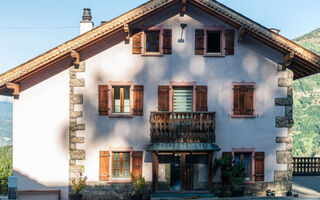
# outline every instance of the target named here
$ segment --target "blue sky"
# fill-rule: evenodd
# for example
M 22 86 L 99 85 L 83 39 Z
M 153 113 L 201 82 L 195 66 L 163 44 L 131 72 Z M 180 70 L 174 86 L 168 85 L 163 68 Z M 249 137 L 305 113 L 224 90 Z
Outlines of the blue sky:
M 91 8 L 95 26 L 100 25 L 100 22 L 109 20 L 141 4 L 146 2 L 146 0 L 120 0 L 116 1 L 106 0 L 30 0 L 26 1 L 20 0 L 2 0 L 0 4 L 1 9 L 0 16 L 0 74 L 63 43 L 79 34 L 79 24 L 82 14 L 82 9 L 86 7 Z M 220 2 L 265 26 L 269 28 L 273 27 L 281 30 L 281 34 L 290 39 L 300 36 L 313 30 L 320 27 L 320 0 L 217 0 Z

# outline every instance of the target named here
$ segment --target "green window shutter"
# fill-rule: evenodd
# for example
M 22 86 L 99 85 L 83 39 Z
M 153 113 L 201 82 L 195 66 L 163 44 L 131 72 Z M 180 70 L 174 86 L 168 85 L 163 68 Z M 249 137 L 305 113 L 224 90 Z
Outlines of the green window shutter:
M 174 88 L 173 103 L 173 107 L 175 112 L 191 112 L 192 110 L 192 88 L 186 87 L 176 87 Z

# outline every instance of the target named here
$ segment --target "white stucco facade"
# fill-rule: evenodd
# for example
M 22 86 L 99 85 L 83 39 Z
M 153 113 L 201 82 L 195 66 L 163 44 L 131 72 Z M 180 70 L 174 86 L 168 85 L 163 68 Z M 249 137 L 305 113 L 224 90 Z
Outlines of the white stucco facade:
M 284 115 L 284 108 L 275 106 L 274 99 L 280 97 L 287 97 L 286 88 L 278 88 L 278 77 L 285 77 L 285 73 L 277 71 L 277 64 L 283 62 L 283 55 L 246 35 L 241 43 L 237 42 L 237 32 L 235 28 L 235 55 L 220 57 L 206 57 L 194 54 L 194 29 L 202 29 L 206 26 L 218 26 L 233 29 L 226 24 L 190 5 L 187 12 L 184 16 L 179 16 L 180 6 L 170 8 L 136 25 L 156 25 L 168 29 L 172 29 L 172 54 L 160 56 L 145 56 L 132 54 L 132 40 L 128 45 L 124 41 L 124 33 L 120 33 L 110 37 L 80 52 L 86 66 L 86 72 L 78 74 L 78 78 L 85 78 L 85 87 L 76 88 L 75 93 L 83 94 L 84 98 L 83 105 L 76 105 L 74 110 L 83 111 L 83 118 L 77 120 L 79 124 L 85 124 L 85 131 L 77 131 L 79 137 L 84 137 L 85 142 L 77 145 L 77 149 L 83 149 L 86 153 L 86 159 L 76 163 L 85 167 L 85 174 L 90 182 L 99 182 L 99 151 L 117 147 L 131 147 L 135 150 L 144 150 L 143 165 L 143 175 L 148 182 L 152 180 L 152 155 L 146 152 L 146 147 L 150 142 L 150 134 L 149 119 L 151 111 L 157 111 L 158 99 L 158 85 L 169 85 L 169 81 L 176 81 L 195 82 L 199 85 L 208 85 L 208 111 L 216 112 L 216 143 L 222 150 L 213 155 L 220 158 L 221 152 L 230 152 L 232 148 L 255 148 L 256 151 L 265 152 L 265 182 L 274 182 L 274 170 L 287 170 L 287 164 L 276 164 L 276 150 L 285 150 L 285 144 L 275 143 L 275 137 L 286 136 L 287 128 L 275 128 L 275 117 Z M 43 72 L 21 84 L 22 90 L 18 99 L 13 100 L 13 165 L 15 173 L 19 180 L 19 190 L 50 188 L 61 188 L 63 199 L 67 199 L 69 170 L 69 146 L 68 142 L 69 120 L 69 60 L 58 63 L 47 72 Z M 144 115 L 131 118 L 110 118 L 106 116 L 100 116 L 98 112 L 98 85 L 107 85 L 111 81 L 133 81 L 134 85 L 144 85 Z M 232 118 L 232 82 L 256 82 L 256 118 Z M 181 35 L 181 22 L 188 25 Z
M 53 189 L 60 189 L 65 200 L 68 193 L 69 161 L 68 129 L 69 113 L 69 107 L 68 70 L 63 69 L 66 63 L 61 63 L 61 65 L 53 66 L 56 68 L 45 71 L 33 78 L 25 81 L 21 84 L 21 92 L 18 99 L 13 99 L 13 175 L 18 177 L 18 190 Z M 20 199 L 57 199 L 56 194 L 46 194 L 28 195 L 23 195 Z

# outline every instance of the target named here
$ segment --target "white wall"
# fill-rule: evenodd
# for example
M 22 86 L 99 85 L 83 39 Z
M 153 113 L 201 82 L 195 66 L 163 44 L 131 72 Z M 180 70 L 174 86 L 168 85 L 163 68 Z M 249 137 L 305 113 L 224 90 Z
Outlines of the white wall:
M 172 38 L 173 42 L 172 55 L 165 55 L 161 57 L 147 57 L 139 55 L 131 55 L 131 43 L 125 45 L 123 32 L 105 40 L 81 53 L 82 58 L 86 58 L 86 72 L 78 74 L 78 78 L 84 77 L 86 84 L 84 88 L 76 88 L 75 93 L 84 95 L 84 105 L 76 105 L 75 110 L 84 110 L 84 117 L 77 123 L 86 123 L 86 131 L 78 131 L 78 136 L 85 136 L 85 144 L 77 144 L 77 149 L 86 149 L 86 160 L 76 162 L 85 166 L 85 174 L 90 181 L 99 181 L 99 151 L 114 147 L 131 147 L 135 150 L 145 150 L 150 141 L 149 134 L 149 112 L 157 110 L 157 85 L 168 85 L 170 81 L 183 81 L 187 82 L 196 81 L 198 85 L 208 85 L 208 110 L 216 112 L 216 142 L 222 150 L 214 156 L 218 156 L 224 151 L 231 151 L 231 148 L 256 148 L 256 151 L 264 151 L 266 156 L 265 165 L 265 181 L 273 181 L 274 170 L 286 170 L 286 165 L 276 165 L 276 150 L 286 149 L 284 145 L 275 143 L 275 137 L 280 136 L 286 136 L 287 130 L 283 128 L 275 128 L 275 116 L 284 116 L 284 108 L 274 106 L 274 98 L 286 96 L 286 89 L 277 87 L 277 79 L 285 74 L 277 72 L 276 66 L 278 62 L 282 62 L 282 55 L 247 36 L 241 43 L 235 42 L 235 55 L 223 57 L 205 57 L 194 54 L 194 29 L 206 26 L 220 26 L 231 27 L 202 12 L 195 8 L 189 6 L 186 15 L 182 18 L 178 13 L 180 9 L 178 5 L 139 24 L 161 25 L 165 28 L 171 28 L 173 34 Z M 69 160 L 68 146 L 69 106 L 69 77 L 67 68 L 70 59 L 55 65 L 51 69 L 21 83 L 22 91 L 18 100 L 13 100 L 13 159 L 14 175 L 18 176 L 20 190 L 50 188 L 60 188 L 63 192 L 63 198 L 67 197 L 68 172 Z M 106 116 L 98 116 L 98 85 L 120 80 L 125 81 L 132 81 L 138 85 L 144 85 L 144 114 L 131 119 L 125 118 L 110 118 Z M 243 81 L 256 82 L 256 105 L 257 118 L 251 119 L 234 119 L 230 117 L 231 109 L 232 81 Z M 152 165 L 152 159 L 149 153 L 144 153 L 144 160 L 143 173 L 147 181 L 151 181 Z M 177 43 L 181 36 L 181 22 L 188 25 L 183 35 L 184 43 Z
M 63 70 L 67 63 L 60 63 L 60 64 L 36 76 L 21 83 L 21 92 L 18 99 L 13 100 L 13 163 L 14 175 L 18 177 L 18 190 L 51 189 L 61 189 L 63 199 L 66 199 L 68 193 L 69 149 L 68 145 L 69 93 L 69 77 L 68 70 Z M 36 197 L 44 199 L 42 194 L 36 195 L 24 195 L 19 199 L 36 199 Z M 53 195 L 49 195 L 45 199 L 58 199 Z M 54 71 L 62 71 L 57 74 L 53 76 Z
M 161 57 L 149 57 L 131 54 L 131 43 L 125 44 L 123 35 L 119 34 L 85 52 L 89 57 L 86 61 L 86 71 L 83 75 L 86 81 L 86 87 L 77 89 L 77 93 L 84 93 L 84 118 L 78 121 L 86 123 L 86 130 L 81 134 L 85 136 L 85 143 L 77 146 L 86 150 L 86 160 L 78 163 L 85 164 L 85 173 L 91 181 L 98 181 L 99 165 L 99 150 L 105 150 L 111 147 L 132 147 L 137 150 L 146 149 L 146 145 L 150 142 L 149 135 L 149 112 L 157 110 L 157 85 L 168 85 L 170 81 L 196 81 L 198 85 L 208 85 L 208 110 L 217 112 L 216 119 L 216 142 L 222 149 L 217 155 L 224 151 L 231 151 L 231 148 L 256 148 L 256 151 L 264 151 L 266 156 L 265 163 L 265 181 L 273 181 L 273 170 L 286 170 L 286 165 L 276 165 L 276 150 L 285 149 L 284 145 L 275 143 L 276 136 L 286 136 L 286 129 L 275 128 L 275 116 L 284 116 L 284 108 L 274 106 L 274 98 L 286 96 L 286 89 L 277 87 L 278 78 L 285 75 L 277 72 L 276 66 L 278 62 L 282 62 L 282 55 L 268 47 L 246 36 L 240 44 L 235 37 L 235 56 L 215 57 L 194 56 L 194 29 L 206 26 L 224 26 L 229 29 L 231 27 L 195 8 L 189 7 L 185 16 L 181 18 L 179 14 L 180 6 L 171 8 L 163 13 L 159 14 L 148 20 L 140 23 L 142 25 L 161 25 L 165 28 L 172 29 L 173 51 L 172 55 L 165 55 Z M 120 80 L 125 81 L 134 81 L 134 84 L 144 85 L 144 115 L 140 117 L 136 116 L 132 119 L 109 118 L 98 114 L 98 85 Z M 231 109 L 232 81 L 240 82 L 244 80 L 248 82 L 256 82 L 256 105 L 257 118 L 251 119 L 234 119 L 230 117 Z M 143 168 L 143 173 L 147 181 L 151 181 L 152 161 L 148 153 Z M 184 43 L 177 43 L 181 36 L 181 22 L 188 25 L 183 35 Z M 93 53 L 88 51 L 96 51 L 98 54 Z

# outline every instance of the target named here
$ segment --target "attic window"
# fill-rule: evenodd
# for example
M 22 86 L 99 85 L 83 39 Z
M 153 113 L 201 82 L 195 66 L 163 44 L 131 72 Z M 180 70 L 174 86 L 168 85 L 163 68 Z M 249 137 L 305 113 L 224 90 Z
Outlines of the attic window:
M 207 53 L 218 53 L 220 54 L 222 49 L 221 48 L 221 31 L 207 31 L 207 48 Z
M 204 32 L 204 45 L 203 43 L 204 51 L 204 55 L 207 56 L 225 56 L 225 43 L 226 45 L 225 36 L 225 28 L 223 27 L 205 27 Z
M 145 32 L 145 53 L 160 53 L 160 30 L 150 30 Z

